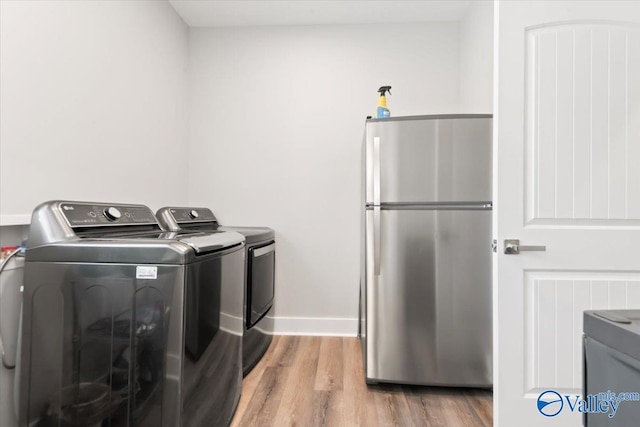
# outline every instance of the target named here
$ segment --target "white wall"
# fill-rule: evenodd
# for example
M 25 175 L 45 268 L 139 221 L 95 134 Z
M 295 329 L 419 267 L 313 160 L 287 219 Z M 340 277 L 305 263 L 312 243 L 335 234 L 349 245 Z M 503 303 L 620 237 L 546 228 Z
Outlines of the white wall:
M 210 206 L 224 225 L 269 225 L 276 230 L 278 243 L 276 297 L 276 327 L 279 332 L 355 334 L 358 303 L 360 224 L 360 175 L 361 147 L 365 116 L 374 114 L 379 85 L 393 85 L 392 95 L 387 98 L 393 116 L 456 112 L 458 105 L 458 25 L 454 23 L 426 24 L 278 27 L 219 29 L 192 29 L 190 41 L 190 89 L 189 204 Z
M 472 0 L 470 4 L 465 17 L 460 24 L 460 112 L 469 113 L 492 113 L 493 63 L 493 2 L 486 0 Z
M 185 189 L 187 128 L 187 84 L 188 28 L 168 3 L 161 1 L 1 1 L 0 43 L 0 205 L 1 223 L 19 223 L 38 203 L 54 198 L 86 200 L 146 203 L 156 208 L 166 204 L 186 202 Z

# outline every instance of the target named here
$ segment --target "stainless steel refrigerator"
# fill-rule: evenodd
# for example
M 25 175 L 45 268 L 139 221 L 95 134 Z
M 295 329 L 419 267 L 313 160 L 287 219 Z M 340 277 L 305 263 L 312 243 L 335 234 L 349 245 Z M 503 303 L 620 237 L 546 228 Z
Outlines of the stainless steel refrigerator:
M 367 120 L 363 148 L 362 252 L 359 333 L 361 339 L 366 381 L 370 383 L 385 382 L 412 384 L 487 387 L 492 385 L 492 253 L 491 249 L 492 175 L 492 115 L 439 115 Z

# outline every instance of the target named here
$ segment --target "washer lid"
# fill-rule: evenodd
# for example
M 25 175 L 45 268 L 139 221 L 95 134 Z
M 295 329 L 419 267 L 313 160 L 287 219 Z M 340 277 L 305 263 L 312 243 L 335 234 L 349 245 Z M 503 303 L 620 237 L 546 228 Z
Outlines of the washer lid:
M 273 229 L 266 227 L 247 227 L 225 226 L 220 226 L 216 228 L 219 231 L 224 231 L 228 232 L 233 231 L 242 234 L 246 239 L 246 243 L 249 244 L 257 243 L 269 240 L 274 240 L 275 236 L 275 233 Z
M 233 232 L 214 232 L 212 233 L 203 233 L 189 234 L 184 237 L 178 237 L 179 241 L 192 247 L 197 254 L 215 251 L 235 246 L 242 243 L 246 240 L 241 234 Z
M 636 359 L 640 360 L 640 310 L 597 310 L 597 311 L 584 311 L 584 334 L 608 346 L 624 353 Z

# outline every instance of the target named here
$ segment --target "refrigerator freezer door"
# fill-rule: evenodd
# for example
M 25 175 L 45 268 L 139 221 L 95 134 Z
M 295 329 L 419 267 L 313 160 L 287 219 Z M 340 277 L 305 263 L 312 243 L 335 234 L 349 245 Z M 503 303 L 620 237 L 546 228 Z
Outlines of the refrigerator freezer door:
M 366 212 L 367 239 L 366 246 L 367 257 L 366 304 L 366 347 L 365 369 L 368 382 L 391 382 L 432 385 L 487 386 L 492 385 L 491 252 L 491 211 L 401 210 L 381 210 L 380 234 L 373 239 L 373 210 L 369 208 Z M 381 244 L 380 273 L 376 275 L 374 269 L 374 239 L 379 239 Z
M 366 204 L 371 205 L 381 203 L 449 202 L 491 201 L 492 137 L 492 119 L 484 117 L 440 118 L 426 117 L 422 119 L 395 121 L 383 121 L 367 122 L 365 166 L 366 182 Z M 379 202 L 373 198 L 379 194 Z

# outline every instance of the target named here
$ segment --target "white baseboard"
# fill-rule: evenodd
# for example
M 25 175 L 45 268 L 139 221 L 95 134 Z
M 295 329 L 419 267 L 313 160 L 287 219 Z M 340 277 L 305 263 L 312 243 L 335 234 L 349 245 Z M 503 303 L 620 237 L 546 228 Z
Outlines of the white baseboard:
M 293 317 L 274 317 L 274 335 L 292 335 L 315 336 L 336 336 L 353 337 L 357 336 L 357 332 L 358 322 L 357 318 L 315 318 Z

